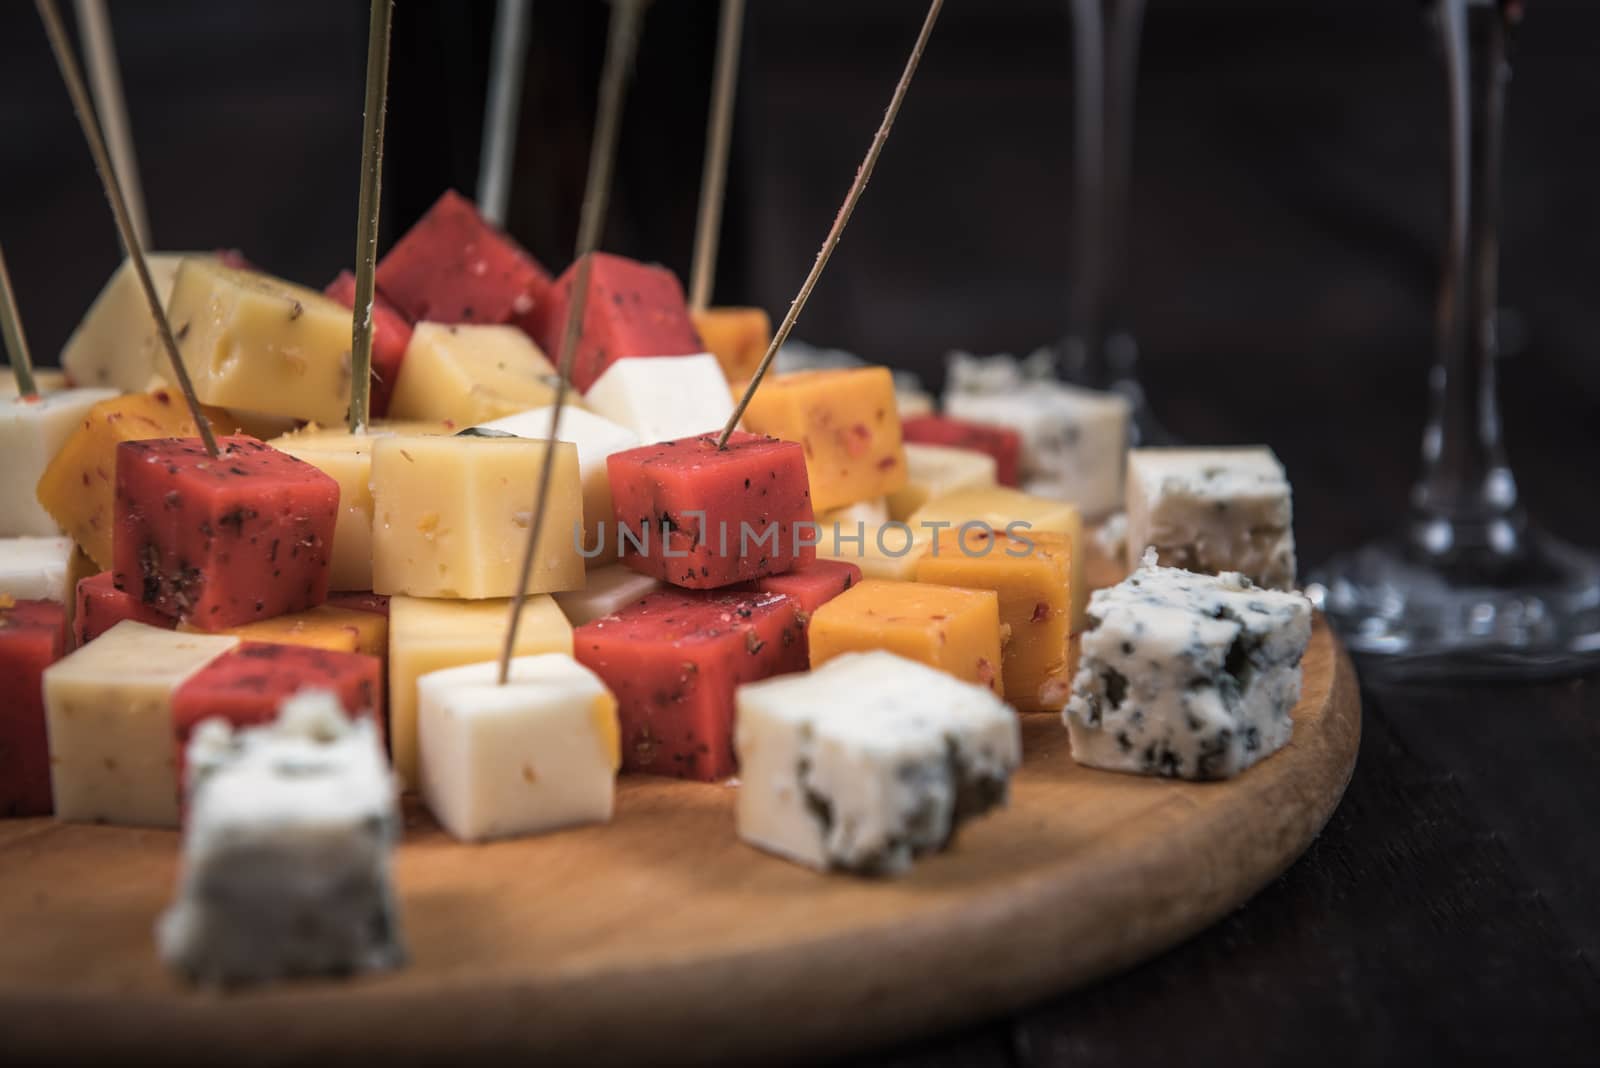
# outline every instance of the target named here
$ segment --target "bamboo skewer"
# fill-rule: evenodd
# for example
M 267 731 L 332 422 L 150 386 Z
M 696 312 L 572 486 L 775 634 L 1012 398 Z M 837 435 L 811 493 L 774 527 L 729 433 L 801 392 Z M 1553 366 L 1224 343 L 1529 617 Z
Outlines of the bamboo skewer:
M 150 249 L 150 228 L 111 26 L 104 0 L 75 0 L 75 10 L 94 103 L 116 173 L 123 190 L 134 232 L 141 249 Z
M 505 226 L 515 156 L 529 21 L 529 0 L 497 0 L 488 93 L 483 130 L 477 203 L 481 214 L 494 225 Z
M 723 0 L 707 133 L 696 234 L 691 272 L 690 309 L 700 313 L 709 306 L 714 284 L 724 198 L 729 144 L 744 12 L 744 0 Z
M 561 417 L 566 399 L 574 350 L 582 328 L 593 253 L 598 244 L 606 213 L 625 89 L 636 49 L 642 12 L 647 0 L 613 0 L 593 141 L 575 251 L 577 266 L 559 350 L 557 384 L 539 482 L 498 669 L 499 685 L 507 682 L 522 611 L 547 508 Z
M 31 357 L 14 291 L 3 252 L 0 249 L 0 329 L 16 381 L 19 397 L 25 398 L 34 396 L 38 393 Z
M 370 395 L 373 330 L 374 279 L 381 200 L 381 184 L 388 76 L 392 0 L 372 0 L 370 11 L 356 259 L 351 358 L 351 393 L 348 422 L 352 435 L 365 432 L 370 415 Z
M 724 448 L 747 408 L 779 350 L 787 338 L 833 252 L 871 176 L 919 63 L 932 30 L 942 8 L 942 0 L 932 0 L 920 32 L 882 120 L 811 269 L 783 319 L 753 377 L 717 440 L 718 449 Z
M 122 242 L 138 278 L 173 372 L 207 452 L 212 458 L 218 455 L 217 443 L 182 359 L 159 296 L 155 288 L 116 173 L 94 112 L 83 77 L 69 44 L 55 0 L 34 0 L 41 18 L 80 125 L 84 133 Z

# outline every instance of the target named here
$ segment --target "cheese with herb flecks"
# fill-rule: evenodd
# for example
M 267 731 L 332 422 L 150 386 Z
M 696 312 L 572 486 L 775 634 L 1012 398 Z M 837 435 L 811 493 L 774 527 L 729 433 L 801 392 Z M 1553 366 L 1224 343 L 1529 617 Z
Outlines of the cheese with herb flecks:
M 739 834 L 753 845 L 811 867 L 867 874 L 895 874 L 905 871 L 918 856 L 948 848 L 961 824 L 1006 801 L 1010 776 L 1021 760 L 1017 715 L 991 691 L 890 653 L 880 651 L 839 656 L 815 671 L 742 686 L 737 693 L 736 742 L 742 774 L 737 809 Z
M 1151 553 L 1141 568 L 1118 586 L 1095 592 L 1090 603 L 1090 629 L 1083 635 L 1080 665 L 1064 715 L 1075 761 L 1104 769 L 1197 780 L 1230 778 L 1286 745 L 1292 733 L 1291 711 L 1301 695 L 1301 661 L 1310 637 L 1311 603 L 1301 594 L 1261 589 L 1237 573 L 1208 576 L 1156 566 Z

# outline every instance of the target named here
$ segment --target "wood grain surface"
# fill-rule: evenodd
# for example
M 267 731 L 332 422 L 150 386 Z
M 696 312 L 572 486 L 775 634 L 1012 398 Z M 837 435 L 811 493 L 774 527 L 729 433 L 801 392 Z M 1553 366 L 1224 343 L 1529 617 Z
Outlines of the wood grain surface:
M 966 828 L 950 853 L 923 860 L 908 878 L 890 881 L 819 875 L 753 850 L 735 837 L 732 787 L 625 777 L 613 824 L 479 847 L 456 844 L 415 808 L 396 865 L 411 966 L 393 975 L 341 983 L 313 982 L 229 995 L 186 989 L 160 969 L 151 928 L 172 894 L 180 841 L 175 833 L 33 821 L 0 823 L 0 1034 L 22 1059 L 73 1060 L 134 1052 L 140 1061 L 308 1062 L 359 1055 L 403 1062 L 533 1053 L 553 1058 L 696 1060 L 837 1053 L 982 1019 L 1121 969 L 1181 941 L 1241 904 L 1299 855 L 1327 821 L 1349 781 L 1360 737 L 1360 703 L 1349 661 L 1320 620 L 1304 661 L 1305 683 L 1291 746 L 1230 783 L 1189 784 L 1093 771 L 1075 766 L 1058 716 L 1025 716 L 1025 761 L 1008 808 Z

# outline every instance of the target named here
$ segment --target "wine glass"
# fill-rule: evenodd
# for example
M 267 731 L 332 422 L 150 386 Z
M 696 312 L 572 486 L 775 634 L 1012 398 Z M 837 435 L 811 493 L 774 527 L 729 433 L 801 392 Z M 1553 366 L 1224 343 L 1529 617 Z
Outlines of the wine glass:
M 1438 304 L 1436 361 L 1430 377 L 1431 408 L 1422 443 L 1423 471 L 1412 493 L 1409 521 L 1396 536 L 1334 558 L 1316 574 L 1310 592 L 1370 671 L 1396 679 L 1528 677 L 1559 674 L 1600 662 L 1600 561 L 1541 531 L 1522 507 L 1502 444 L 1495 372 L 1498 196 L 1511 32 L 1523 13 L 1516 0 L 1432 0 L 1427 7 L 1443 51 L 1449 98 L 1450 144 L 1449 225 Z

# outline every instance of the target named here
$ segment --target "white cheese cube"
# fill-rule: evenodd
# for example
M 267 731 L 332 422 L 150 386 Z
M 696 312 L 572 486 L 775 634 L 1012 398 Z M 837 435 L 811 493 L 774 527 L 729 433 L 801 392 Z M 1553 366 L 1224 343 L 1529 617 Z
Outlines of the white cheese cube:
M 557 438 L 576 445 L 583 496 L 583 513 L 585 532 L 585 563 L 591 569 L 605 566 L 617 560 L 619 543 L 610 488 L 607 456 L 639 445 L 639 437 L 630 429 L 596 414 L 568 406 L 563 408 Z M 470 431 L 507 433 L 518 437 L 548 439 L 552 408 L 541 407 L 481 424 Z
M 238 985 L 298 976 L 343 975 L 396 968 L 405 961 L 390 871 L 390 854 L 400 832 L 395 787 L 371 719 L 348 720 L 333 694 L 308 690 L 285 702 L 275 724 L 236 731 L 222 720 L 208 720 L 197 729 L 188 752 L 192 784 L 178 897 L 157 926 L 158 949 L 165 964 L 193 981 L 211 985 Z
M 1121 585 L 1094 592 L 1072 696 L 1063 713 L 1075 760 L 1091 767 L 1197 780 L 1233 777 L 1288 743 L 1293 726 L 1290 714 L 1300 695 L 1301 660 L 1310 637 L 1311 607 L 1304 595 L 1260 589 L 1238 573 L 1209 576 L 1155 566 L 1153 555 Z
M 620 359 L 607 368 L 584 395 L 585 404 L 595 412 L 632 430 L 644 444 L 670 440 L 721 430 L 733 412 L 733 399 L 717 359 L 708 353 L 685 356 L 637 357 Z
M 169 366 L 146 296 L 131 261 L 125 259 L 116 269 L 60 353 L 60 366 L 80 385 L 88 387 L 110 387 L 122 392 L 142 392 Z M 145 260 L 160 302 L 165 308 L 173 290 L 178 266 L 184 258 L 214 259 L 210 255 L 198 253 L 145 253 Z
M 1204 573 L 1240 572 L 1257 584 L 1278 589 L 1294 589 L 1296 579 L 1291 492 L 1284 469 L 1268 447 L 1212 449 L 1148 448 L 1130 451 L 1128 474 L 1126 551 L 1130 568 L 1137 565 L 1146 548 L 1154 547 L 1161 564 Z
M 0 537 L 0 595 L 7 595 L 18 600 L 47 600 L 74 606 L 76 599 L 71 580 L 74 545 L 69 537 Z
M 480 663 L 431 673 L 418 680 L 422 793 L 433 813 L 452 836 L 468 841 L 534 834 L 587 823 L 608 821 L 612 814 L 616 773 L 620 764 L 620 732 L 615 699 L 595 674 L 564 653 L 512 659 L 507 684 L 499 685 L 497 662 Z
M 58 369 L 34 367 L 35 387 L 42 393 L 55 392 L 68 389 L 66 374 Z M 0 362 L 0 399 L 6 399 L 18 396 L 19 391 L 13 370 L 8 363 Z
M 868 499 L 816 514 L 816 521 L 825 538 L 835 525 L 846 528 L 852 532 L 861 524 L 870 527 L 877 527 L 889 522 L 891 518 L 888 496 Z M 906 447 L 909 461 L 911 447 L 908 443 Z
M 553 595 L 557 604 L 570 623 L 575 627 L 611 614 L 664 586 L 658 580 L 635 571 L 622 563 L 588 571 L 586 587 L 581 590 L 560 592 Z
M 86 416 L 93 405 L 118 395 L 114 389 L 72 389 L 28 398 L 0 396 L 0 537 L 60 534 L 60 527 L 37 500 L 36 487 L 45 469 Z
M 179 822 L 179 788 L 172 709 L 173 694 L 186 680 L 218 656 L 239 645 L 238 637 L 176 632 L 125 620 L 45 670 L 43 684 L 56 816 L 63 820 L 175 828 Z
M 917 856 L 947 848 L 960 824 L 1006 801 L 1010 776 L 1020 762 L 1020 737 L 1016 714 L 986 687 L 970 684 L 890 652 L 842 654 L 808 674 L 784 676 L 738 688 L 736 742 L 742 772 L 737 811 L 739 835 L 754 845 L 811 867 L 889 875 L 906 870 Z
M 1087 518 L 1108 514 L 1123 504 L 1122 480 L 1131 407 L 1122 395 L 1078 388 L 1054 382 L 1036 382 L 1015 390 L 993 393 L 947 393 L 945 401 L 946 412 L 954 417 L 1016 428 L 1021 438 L 1021 471 L 1027 492 L 1073 502 Z
M 930 500 L 949 492 L 997 485 L 997 463 L 993 456 L 972 450 L 918 443 L 905 443 L 907 478 L 905 484 L 888 497 L 889 514 L 896 520 L 905 520 Z

